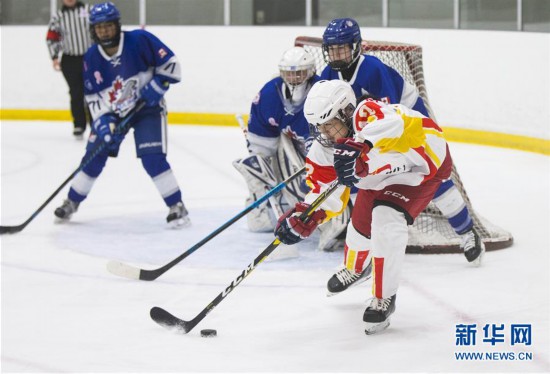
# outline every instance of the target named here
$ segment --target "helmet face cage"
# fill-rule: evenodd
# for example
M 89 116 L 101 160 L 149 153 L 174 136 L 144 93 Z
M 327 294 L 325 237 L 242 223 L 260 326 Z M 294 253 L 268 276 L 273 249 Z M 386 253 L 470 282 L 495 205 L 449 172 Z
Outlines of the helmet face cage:
M 345 126 L 345 127 L 336 134 L 338 138 L 344 138 L 352 136 L 353 132 L 352 123 L 352 119 L 355 108 L 353 104 L 350 103 L 343 109 L 338 110 L 337 114 L 333 117 L 341 121 Z M 322 124 L 309 124 L 310 133 L 322 146 L 331 148 L 335 144 L 333 140 L 329 138 L 321 132 L 320 127 L 323 126 L 332 126 L 326 124 L 326 122 Z
M 303 84 L 309 80 L 314 74 L 314 68 L 309 68 L 301 70 L 287 70 L 280 67 L 280 75 L 283 80 L 288 86 L 292 87 L 299 86 Z
M 346 44 L 324 44 L 323 42 L 322 49 L 323 57 L 326 63 L 333 69 L 337 71 L 344 70 L 348 68 L 359 58 L 361 51 L 361 42 Z

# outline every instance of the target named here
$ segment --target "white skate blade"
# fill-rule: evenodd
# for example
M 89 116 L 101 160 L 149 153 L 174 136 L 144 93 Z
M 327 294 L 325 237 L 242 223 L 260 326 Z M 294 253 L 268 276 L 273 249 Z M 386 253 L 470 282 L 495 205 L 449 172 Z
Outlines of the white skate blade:
M 186 216 L 179 219 L 174 220 L 168 223 L 169 227 L 172 229 L 181 229 L 187 227 L 191 225 L 191 222 L 188 216 Z
M 485 248 L 484 246 L 479 256 L 473 261 L 469 263 L 472 267 L 480 267 L 484 256 L 485 254 Z
M 383 322 L 377 323 L 373 323 L 365 322 L 365 334 L 368 335 L 372 335 L 382 331 L 389 327 L 390 323 L 390 318 L 388 318 Z
M 64 224 L 70 221 L 72 215 L 67 216 L 69 217 L 62 218 L 55 216 L 54 220 L 54 224 Z
M 286 245 L 281 243 L 266 259 L 265 261 L 270 261 L 268 262 L 285 260 L 299 257 L 298 249 L 294 246 Z

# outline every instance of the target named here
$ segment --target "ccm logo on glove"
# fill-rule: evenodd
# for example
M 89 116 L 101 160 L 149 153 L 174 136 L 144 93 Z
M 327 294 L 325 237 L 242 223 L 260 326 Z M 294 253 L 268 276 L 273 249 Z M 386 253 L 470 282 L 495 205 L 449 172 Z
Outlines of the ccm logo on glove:
M 361 179 L 368 175 L 367 153 L 370 151 L 371 147 L 370 143 L 364 142 L 359 142 L 355 141 L 351 138 L 343 138 L 337 140 L 333 150 L 334 160 L 334 166 L 340 183 L 351 187 Z

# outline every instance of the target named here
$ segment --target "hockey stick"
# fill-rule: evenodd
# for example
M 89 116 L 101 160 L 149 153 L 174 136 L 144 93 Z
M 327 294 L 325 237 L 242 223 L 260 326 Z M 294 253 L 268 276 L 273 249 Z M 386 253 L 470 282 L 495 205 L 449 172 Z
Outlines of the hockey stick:
M 299 176 L 305 171 L 305 166 L 284 181 L 280 183 L 261 197 L 225 223 L 182 254 L 167 264 L 159 268 L 151 270 L 140 269 L 117 261 L 110 261 L 107 265 L 108 271 L 115 275 L 131 279 L 153 281 L 183 260 L 234 223 L 274 195 L 281 191 L 288 183 Z
M 13 226 L 0 226 L 0 234 L 10 233 L 9 234 L 17 233 L 23 230 L 56 196 L 76 175 L 79 172 L 87 166 L 106 146 L 105 142 L 101 141 L 90 153 L 90 155 L 87 159 L 82 161 L 78 168 L 56 189 L 53 193 L 26 221 L 19 225 Z M 128 129 L 128 125 L 134 114 L 142 108 L 146 104 L 142 102 L 138 102 L 137 104 L 117 126 L 114 131 L 119 134 L 125 133 Z
M 252 263 L 237 276 L 224 291 L 223 291 L 199 313 L 196 317 L 189 321 L 182 320 L 163 309 L 159 307 L 153 307 L 150 311 L 150 316 L 155 322 L 164 327 L 171 329 L 175 329 L 179 332 L 185 334 L 189 332 L 199 323 L 231 292 L 263 261 L 282 243 L 276 238 L 269 246 L 256 257 Z M 306 222 L 313 213 L 326 199 L 332 193 L 339 187 L 338 181 L 334 181 L 309 207 L 309 208 L 300 215 L 300 219 Z

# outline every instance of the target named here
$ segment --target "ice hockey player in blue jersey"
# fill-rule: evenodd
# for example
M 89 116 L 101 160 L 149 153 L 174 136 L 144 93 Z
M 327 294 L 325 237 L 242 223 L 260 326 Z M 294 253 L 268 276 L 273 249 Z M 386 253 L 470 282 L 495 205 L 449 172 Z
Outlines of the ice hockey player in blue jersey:
M 403 79 L 397 71 L 386 65 L 376 57 L 362 53 L 362 39 L 359 26 L 356 21 L 350 18 L 333 19 L 324 31 L 322 49 L 324 58 L 327 65 L 321 74 L 321 79 L 326 80 L 340 79 L 349 83 L 358 98 L 364 95 L 371 95 L 384 102 L 396 104 L 402 104 L 419 112 L 429 118 L 429 114 L 415 86 Z M 433 201 L 447 219 L 455 231 L 461 238 L 461 246 L 468 262 L 476 266 L 480 265 L 484 250 L 484 245 L 474 226 L 473 221 L 463 198 L 450 178 L 441 184 L 434 197 Z M 359 280 L 359 274 L 341 274 L 342 283 L 350 279 Z
M 313 57 L 301 47 L 294 47 L 284 52 L 279 63 L 279 76 L 266 83 L 252 102 L 246 134 L 249 156 L 232 162 L 234 166 L 244 177 L 250 193 L 245 205 L 250 204 L 276 185 L 304 166 L 305 155 L 313 139 L 310 134 L 309 127 L 303 113 L 304 102 L 311 86 L 320 79 L 315 73 L 315 63 Z M 283 191 L 281 196 L 253 210 L 247 217 L 249 229 L 255 232 L 267 232 L 273 230 L 278 218 L 286 209 L 287 205 L 293 206 L 297 202 L 302 200 L 309 189 L 304 182 L 305 172 L 303 177 L 288 185 Z M 330 234 L 326 225 L 325 230 L 326 235 L 321 234 L 320 246 L 325 250 L 336 243 L 328 238 Z M 335 236 L 344 229 L 345 225 L 341 226 Z
M 187 211 L 182 201 L 182 196 L 178 183 L 166 158 L 167 149 L 166 112 L 164 96 L 170 85 L 180 81 L 180 64 L 172 51 L 155 36 L 145 30 L 121 31 L 120 14 L 114 4 L 107 2 L 92 6 L 89 17 L 92 36 L 95 42 L 84 56 L 84 75 L 85 97 L 92 117 L 93 123 L 84 158 L 96 147 L 98 142 L 104 142 L 108 145 L 80 172 L 74 178 L 67 198 L 54 213 L 61 220 L 69 220 L 79 205 L 88 195 L 95 181 L 103 169 L 109 156 L 114 157 L 118 154 L 120 144 L 124 139 L 124 135 L 113 133 L 113 129 L 136 105 L 141 99 L 146 105 L 134 115 L 130 121 L 133 131 L 137 155 L 140 159 L 144 168 L 153 181 L 169 210 L 166 220 L 171 227 L 186 227 L 190 222 Z

